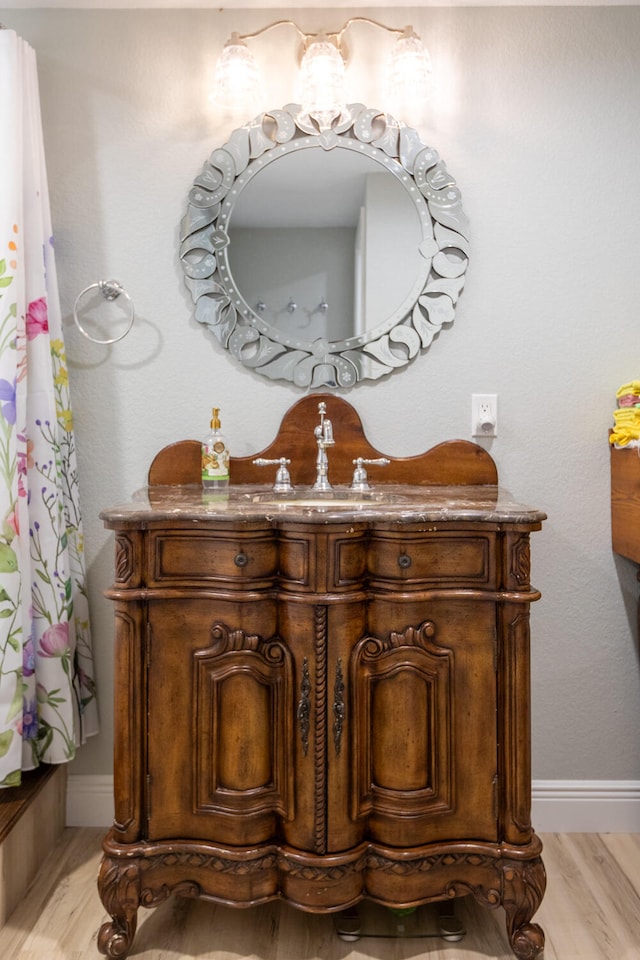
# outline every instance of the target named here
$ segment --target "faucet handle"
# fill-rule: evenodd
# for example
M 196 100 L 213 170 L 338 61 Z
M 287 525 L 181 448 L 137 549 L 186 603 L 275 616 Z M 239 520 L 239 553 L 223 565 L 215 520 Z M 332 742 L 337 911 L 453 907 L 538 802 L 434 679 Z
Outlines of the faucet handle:
M 366 472 L 365 465 L 370 465 L 381 466 L 388 465 L 391 461 L 385 457 L 370 459 L 360 457 L 352 461 L 355 468 L 350 489 L 364 491 L 371 489 Z
M 252 461 L 254 465 L 258 466 L 279 465 L 277 472 L 273 488 L 274 492 L 288 492 L 293 490 L 290 475 L 287 467 L 292 461 L 289 459 L 283 457 L 274 459 L 257 458 Z

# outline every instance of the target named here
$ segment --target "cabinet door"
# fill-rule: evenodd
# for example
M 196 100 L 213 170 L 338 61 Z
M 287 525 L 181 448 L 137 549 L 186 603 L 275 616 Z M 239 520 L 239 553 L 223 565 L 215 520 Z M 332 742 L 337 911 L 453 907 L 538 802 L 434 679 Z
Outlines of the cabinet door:
M 275 604 L 270 600 L 236 602 L 206 599 L 152 600 L 149 605 L 147 834 L 149 839 L 186 837 L 228 844 L 255 844 L 275 837 L 277 817 L 290 818 L 293 810 L 291 752 L 292 667 L 289 653 L 275 636 Z
M 295 819 L 282 824 L 282 836 L 290 846 L 318 854 L 333 853 L 350 849 L 362 841 L 364 834 L 364 822 L 354 822 L 350 815 L 350 763 L 349 722 L 346 685 L 349 658 L 355 637 L 361 636 L 364 630 L 365 612 L 362 600 L 342 600 L 336 604 L 311 604 L 280 600 L 279 619 L 281 634 L 293 654 L 295 665 L 295 733 L 293 749 L 295 793 Z
M 495 614 L 494 603 L 463 600 L 408 601 L 402 604 L 375 599 L 370 606 L 370 634 L 355 646 L 350 665 L 351 707 L 355 716 L 352 732 L 352 817 L 367 820 L 367 834 L 374 840 L 394 846 L 413 846 L 444 839 L 496 840 L 497 836 L 496 786 L 497 782 Z M 402 630 L 392 629 L 399 621 L 411 624 Z

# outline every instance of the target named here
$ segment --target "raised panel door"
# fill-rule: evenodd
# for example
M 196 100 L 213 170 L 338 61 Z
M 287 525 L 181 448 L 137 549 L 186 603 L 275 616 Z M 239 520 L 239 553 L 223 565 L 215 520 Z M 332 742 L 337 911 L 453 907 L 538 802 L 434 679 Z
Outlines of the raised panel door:
M 230 844 L 258 844 L 277 835 L 277 818 L 291 819 L 294 808 L 291 741 L 292 735 L 293 671 L 290 653 L 275 634 L 275 609 L 273 601 L 243 602 L 194 598 L 149 602 L 148 683 L 147 839 L 183 836 Z
M 412 600 L 399 606 L 397 601 L 374 599 L 369 608 L 369 635 L 356 644 L 350 664 L 350 683 L 356 723 L 353 729 L 353 818 L 366 818 L 368 836 L 378 842 L 395 846 L 415 846 L 446 839 L 497 840 L 497 702 L 495 604 L 459 599 Z

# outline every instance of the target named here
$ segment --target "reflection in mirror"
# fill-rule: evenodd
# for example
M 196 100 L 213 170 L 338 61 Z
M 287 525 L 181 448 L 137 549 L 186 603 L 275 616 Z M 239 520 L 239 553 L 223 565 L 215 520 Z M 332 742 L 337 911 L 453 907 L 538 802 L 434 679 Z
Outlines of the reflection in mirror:
M 325 151 L 317 149 L 288 154 L 261 170 L 243 189 L 234 206 L 229 225 L 229 265 L 235 284 L 246 302 L 289 343 L 304 340 L 312 342 L 320 338 L 336 343 L 374 331 L 404 306 L 427 265 L 419 250 L 423 232 L 416 207 L 404 185 L 369 157 L 342 150 Z
M 235 132 L 226 145 L 214 151 L 193 185 L 181 231 L 181 260 L 186 282 L 195 303 L 195 315 L 241 363 L 270 378 L 288 380 L 302 387 L 348 387 L 365 378 L 376 379 L 406 364 L 426 349 L 443 325 L 453 322 L 455 305 L 463 286 L 468 257 L 468 230 L 457 187 L 436 151 L 422 144 L 416 132 L 378 111 L 352 104 L 329 131 L 321 132 L 295 105 L 263 115 Z

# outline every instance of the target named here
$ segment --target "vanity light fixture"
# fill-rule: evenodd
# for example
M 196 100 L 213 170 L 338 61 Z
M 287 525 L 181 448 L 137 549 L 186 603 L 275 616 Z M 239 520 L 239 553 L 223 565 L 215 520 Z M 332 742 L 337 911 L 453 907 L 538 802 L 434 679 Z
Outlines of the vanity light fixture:
M 216 65 L 214 79 L 214 88 L 210 98 L 226 108 L 238 104 L 241 108 L 255 100 L 257 94 L 260 87 L 260 76 L 257 64 L 244 39 L 234 32 L 226 42 Z
M 421 40 L 411 26 L 407 26 L 394 44 L 390 58 L 389 71 L 389 84 L 391 96 L 406 98 L 416 95 L 416 91 L 428 91 L 430 86 L 431 72 L 431 63 L 429 55 Z
M 352 17 L 338 31 L 306 34 L 291 20 L 278 20 L 253 33 L 242 35 L 234 32 L 226 43 L 216 66 L 211 97 L 212 101 L 227 109 L 257 109 L 260 96 L 264 88 L 256 62 L 247 43 L 280 26 L 288 26 L 296 31 L 302 43 L 300 58 L 300 99 L 303 112 L 316 120 L 321 129 L 330 128 L 332 120 L 342 113 L 346 105 L 344 84 L 347 56 L 343 39 L 345 33 L 354 23 L 364 23 L 394 34 L 397 38 L 391 52 L 388 67 L 389 97 L 423 101 L 428 95 L 431 72 L 430 56 L 412 26 L 397 29 L 365 17 Z
M 321 128 L 329 128 L 333 118 L 341 114 L 347 102 L 344 94 L 345 64 L 341 50 L 324 34 L 320 34 L 311 39 L 306 48 L 300 67 L 301 105 L 303 113 L 316 117 Z

